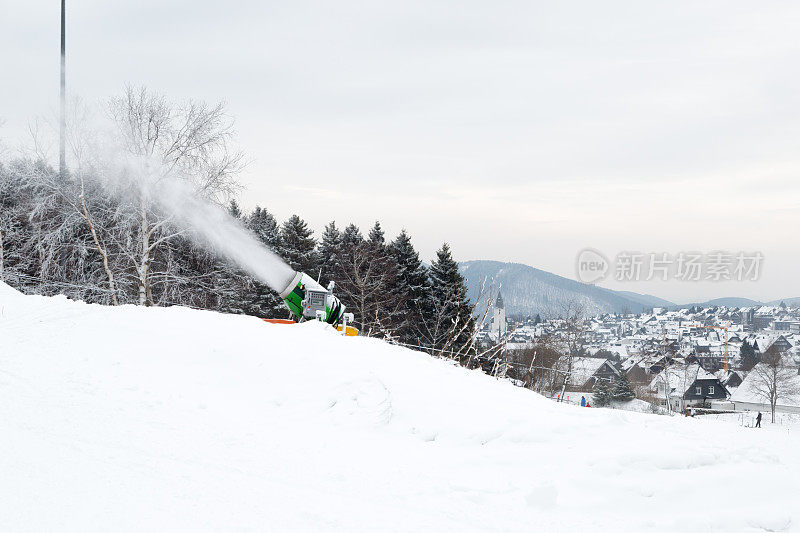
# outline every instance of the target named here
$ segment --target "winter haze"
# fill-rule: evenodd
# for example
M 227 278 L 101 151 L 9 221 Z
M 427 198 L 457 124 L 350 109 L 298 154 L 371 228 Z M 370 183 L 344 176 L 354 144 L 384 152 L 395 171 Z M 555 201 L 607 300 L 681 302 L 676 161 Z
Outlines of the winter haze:
M 129 83 L 142 84 L 171 95 L 226 102 L 237 119 L 238 140 L 252 160 L 244 175 L 246 207 L 265 205 L 281 220 L 298 211 L 319 232 L 328 220 L 353 221 L 365 228 L 379 218 L 390 235 L 406 227 L 426 259 L 447 239 L 460 260 L 485 259 L 523 263 L 573 279 L 575 255 L 590 246 L 612 257 L 618 252 L 761 251 L 765 258 L 762 280 L 748 283 L 610 282 L 601 286 L 655 295 L 679 303 L 731 295 L 763 301 L 800 295 L 800 284 L 793 272 L 800 256 L 791 236 L 800 223 L 798 125 L 800 79 L 798 75 L 800 6 L 792 3 L 710 2 L 410 2 L 381 4 L 361 2 L 107 2 L 68 2 L 68 88 L 88 102 L 100 103 Z M 4 2 L 0 19 L 0 116 L 6 122 L 0 131 L 3 150 L 12 153 L 29 143 L 28 126 L 35 115 L 53 119 L 58 107 L 58 10 L 53 1 Z

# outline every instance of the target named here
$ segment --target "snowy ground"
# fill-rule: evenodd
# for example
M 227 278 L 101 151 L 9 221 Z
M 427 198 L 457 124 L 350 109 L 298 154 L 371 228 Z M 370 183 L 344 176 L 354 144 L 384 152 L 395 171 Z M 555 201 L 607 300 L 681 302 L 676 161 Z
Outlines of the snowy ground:
M 256 319 L 183 309 L 103 308 L 54 298 L 22 297 L 0 284 L 0 530 L 57 531 L 365 531 L 462 532 L 599 531 L 796 531 L 800 526 L 800 461 L 798 432 L 746 429 L 730 423 L 559 404 L 474 371 L 467 371 L 416 352 L 365 338 L 341 338 L 319 324 L 288 326 L 266 324 Z
M 794 431 L 800 431 L 800 414 L 786 413 L 776 413 L 774 425 L 771 421 L 771 415 L 767 410 L 762 413 L 762 429 L 770 428 Z M 741 412 L 717 414 L 697 415 L 700 420 L 713 420 L 736 424 L 745 427 L 755 427 L 756 412 L 750 411 L 748 412 Z

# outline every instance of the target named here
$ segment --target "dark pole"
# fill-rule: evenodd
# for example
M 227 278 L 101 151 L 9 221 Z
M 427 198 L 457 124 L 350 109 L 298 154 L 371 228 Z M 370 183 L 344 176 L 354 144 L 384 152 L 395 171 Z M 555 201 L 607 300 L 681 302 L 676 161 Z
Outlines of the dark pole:
M 60 178 L 63 183 L 66 179 L 65 146 L 65 124 L 66 120 L 65 115 L 66 100 L 65 95 L 65 0 L 61 0 L 61 33 L 60 78 L 60 137 L 59 166 Z

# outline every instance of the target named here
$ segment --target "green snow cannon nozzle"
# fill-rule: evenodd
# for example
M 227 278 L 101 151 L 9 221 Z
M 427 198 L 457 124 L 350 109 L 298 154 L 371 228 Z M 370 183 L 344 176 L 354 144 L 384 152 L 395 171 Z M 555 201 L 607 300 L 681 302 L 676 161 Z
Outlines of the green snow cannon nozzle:
M 286 305 L 299 321 L 306 320 L 321 319 L 325 322 L 335 326 L 340 323 L 345 311 L 345 307 L 331 291 L 325 289 L 316 281 L 305 273 L 297 272 L 288 286 L 280 294 Z

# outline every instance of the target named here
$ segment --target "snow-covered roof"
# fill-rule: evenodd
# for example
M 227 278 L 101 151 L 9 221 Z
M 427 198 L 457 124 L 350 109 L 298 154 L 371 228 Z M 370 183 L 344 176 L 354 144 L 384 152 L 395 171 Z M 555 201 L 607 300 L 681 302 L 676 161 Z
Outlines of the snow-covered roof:
M 731 401 L 736 402 L 761 403 L 769 403 L 759 391 L 759 381 L 763 379 L 763 374 L 758 373 L 765 365 L 765 363 L 758 363 L 748 374 L 744 379 L 742 383 L 731 396 Z M 800 375 L 798 375 L 792 359 L 787 357 L 787 375 L 792 374 L 789 378 L 788 388 L 794 388 L 800 390 Z M 791 406 L 795 407 L 800 406 L 800 393 L 792 396 L 779 396 L 777 403 L 780 406 Z
M 569 384 L 578 387 L 584 386 L 607 360 L 603 358 L 579 357 L 573 357 L 572 362 L 572 369 L 569 378 Z M 569 366 L 569 359 L 565 356 L 558 361 L 557 365 L 560 370 L 566 371 Z
M 658 384 L 668 382 L 670 387 L 672 396 L 678 396 L 682 397 L 688 388 L 698 379 L 717 379 L 714 375 L 706 371 L 699 364 L 692 364 L 687 366 L 683 365 L 672 366 L 655 376 L 651 382 L 650 387 L 653 390 L 657 390 Z

